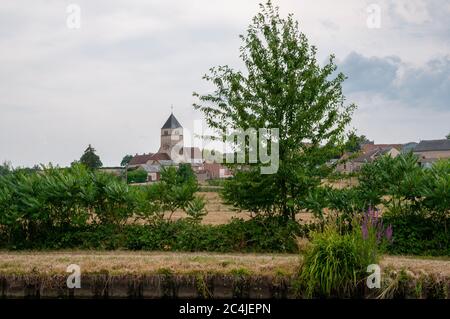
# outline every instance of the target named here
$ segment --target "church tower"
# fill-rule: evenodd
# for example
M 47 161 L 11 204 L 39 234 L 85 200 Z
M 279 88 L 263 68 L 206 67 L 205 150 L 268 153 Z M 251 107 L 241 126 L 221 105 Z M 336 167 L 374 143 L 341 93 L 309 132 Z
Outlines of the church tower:
M 178 144 L 178 148 L 182 151 L 183 147 L 183 129 L 181 125 L 172 113 L 171 114 L 161 129 L 161 145 L 158 153 L 165 153 L 172 157 L 171 153 L 173 148 Z

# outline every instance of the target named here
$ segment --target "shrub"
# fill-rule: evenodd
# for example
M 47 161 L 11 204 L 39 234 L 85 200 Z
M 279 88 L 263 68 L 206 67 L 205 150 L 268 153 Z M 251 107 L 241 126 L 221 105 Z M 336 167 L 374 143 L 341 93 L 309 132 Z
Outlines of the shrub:
M 130 183 L 143 183 L 147 182 L 148 176 L 147 172 L 144 169 L 140 168 L 139 169 L 131 170 L 130 169 L 127 173 L 127 182 Z
M 19 249 L 116 249 L 172 251 L 242 252 L 271 252 L 292 253 L 299 252 L 296 243 L 296 236 L 306 236 L 309 228 L 294 222 L 286 222 L 278 218 L 260 218 L 246 221 L 239 219 L 233 219 L 229 224 L 217 225 L 203 225 L 185 220 L 179 220 L 171 222 L 164 220 L 160 220 L 150 225 L 134 224 L 129 224 L 121 226 L 111 224 L 107 225 L 89 224 L 64 230 L 57 229 L 48 233 L 41 233 L 32 241 L 26 240 L 21 236 L 14 237 L 14 240 L 6 241 L 0 240 L 0 248 Z
M 442 221 L 438 222 L 433 218 L 422 212 L 412 212 L 400 214 L 395 214 L 387 211 L 383 216 L 384 223 L 392 224 L 394 243 L 386 248 L 388 253 L 393 254 L 398 254 L 444 256 L 450 256 L 450 237 L 445 229 L 450 227 L 450 217 Z
M 164 168 L 161 172 L 161 178 L 160 182 L 153 184 L 147 188 L 148 199 L 160 207 L 159 211 L 162 213 L 158 216 L 162 219 L 164 218 L 163 212 L 167 211 L 171 212 L 168 218 L 170 220 L 174 212 L 178 209 L 186 209 L 189 203 L 195 199 L 195 194 L 198 190 L 198 183 L 190 165 L 188 164 L 182 164 L 178 170 L 174 167 Z
M 207 212 L 205 208 L 206 203 L 204 201 L 202 197 L 197 197 L 188 203 L 185 209 L 186 214 L 190 217 L 187 219 L 195 223 L 200 223 L 205 215 L 207 214 Z
M 286 223 L 278 218 L 260 218 L 247 221 L 239 219 L 233 219 L 229 224 L 217 225 L 202 225 L 184 220 L 172 222 L 163 221 L 157 225 L 151 226 L 143 226 L 135 225 L 127 227 L 127 248 L 137 250 L 163 250 L 186 251 L 236 252 L 297 252 L 296 236 L 305 236 L 307 228 L 294 222 Z
M 305 287 L 305 293 L 307 297 L 318 296 L 326 297 L 333 296 L 352 296 L 355 292 L 358 286 L 366 276 L 366 270 L 368 265 L 377 263 L 377 250 L 376 235 L 372 229 L 365 238 L 360 227 L 354 227 L 352 232 L 343 234 L 340 233 L 334 224 L 328 224 L 323 232 L 316 232 L 312 234 L 312 238 L 310 246 L 305 253 L 300 275 L 301 282 Z
M 62 232 L 68 232 L 88 224 L 101 225 L 109 224 L 122 225 L 136 213 L 153 213 L 153 207 L 147 204 L 148 200 L 139 188 L 131 188 L 115 176 L 90 170 L 83 165 L 76 165 L 70 168 L 64 169 L 49 167 L 38 173 L 26 173 L 19 170 L 0 178 L 0 233 L 7 241 L 18 242 L 16 240 L 32 242 L 45 237 L 50 241 L 52 235 Z

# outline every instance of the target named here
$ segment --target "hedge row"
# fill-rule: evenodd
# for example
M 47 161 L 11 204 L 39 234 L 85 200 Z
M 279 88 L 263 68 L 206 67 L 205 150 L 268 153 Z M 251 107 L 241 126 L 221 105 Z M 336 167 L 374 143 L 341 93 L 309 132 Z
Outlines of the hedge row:
M 172 222 L 164 221 L 154 225 L 127 225 L 120 227 L 116 225 L 90 225 L 76 228 L 58 229 L 40 234 L 31 241 L 26 239 L 22 234 L 18 233 L 6 238 L 0 236 L 0 248 L 13 249 L 115 249 L 170 251 L 244 252 L 277 253 L 298 253 L 297 237 L 307 237 L 311 229 L 316 229 L 316 225 L 303 225 L 277 217 L 271 218 L 258 218 L 246 221 L 239 219 L 233 219 L 230 223 L 221 225 L 203 225 L 182 220 Z M 421 216 L 410 216 L 398 217 L 386 216 L 384 222 L 393 226 L 393 244 L 387 247 L 386 253 L 393 254 L 450 256 L 450 237 L 443 224 Z M 448 227 L 450 223 L 450 219 L 446 221 Z

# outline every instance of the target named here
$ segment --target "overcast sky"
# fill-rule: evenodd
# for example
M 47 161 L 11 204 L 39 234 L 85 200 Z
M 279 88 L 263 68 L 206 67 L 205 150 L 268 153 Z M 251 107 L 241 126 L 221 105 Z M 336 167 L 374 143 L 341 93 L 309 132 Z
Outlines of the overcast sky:
M 0 162 L 11 161 L 14 166 L 51 162 L 65 166 L 78 157 L 90 142 L 95 148 L 106 166 L 118 165 L 125 154 L 156 152 L 159 146 L 160 128 L 170 113 L 170 105 L 174 104 L 174 113 L 183 126 L 192 130 L 194 120 L 201 118 L 201 114 L 193 110 L 193 90 L 203 94 L 211 89 L 201 78 L 212 66 L 227 64 L 240 69 L 238 35 L 243 33 L 258 9 L 258 1 L 230 0 L 172 0 L 74 1 L 1 0 L 0 5 Z M 450 130 L 450 5 L 447 0 L 370 0 L 277 0 L 283 14 L 292 13 L 299 20 L 302 31 L 319 50 L 319 60 L 323 62 L 330 53 L 335 53 L 340 68 L 348 77 L 343 89 L 348 100 L 359 105 L 351 125 L 377 143 L 396 143 L 443 138 Z M 81 9 L 81 27 L 73 30 L 67 26 L 67 5 L 77 3 Z M 380 28 L 368 28 L 368 4 L 377 4 L 381 10 Z

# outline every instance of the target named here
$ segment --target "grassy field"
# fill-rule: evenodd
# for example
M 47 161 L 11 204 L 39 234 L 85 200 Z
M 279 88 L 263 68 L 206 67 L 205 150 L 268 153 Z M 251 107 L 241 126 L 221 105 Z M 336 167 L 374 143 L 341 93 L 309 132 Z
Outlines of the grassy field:
M 232 254 L 198 253 L 146 252 L 112 251 L 99 252 L 83 251 L 33 252 L 10 252 L 2 251 L 0 255 L 0 274 L 28 274 L 32 273 L 53 274 L 63 274 L 69 264 L 79 264 L 83 273 L 133 274 L 153 274 L 168 271 L 178 274 L 187 274 L 196 272 L 225 274 L 240 273 L 261 275 L 294 274 L 298 271 L 301 260 L 300 255 L 290 254 Z M 415 273 L 423 272 L 440 276 L 450 277 L 450 257 L 436 258 L 399 256 L 384 256 L 381 262 L 381 266 L 396 269 L 407 269 Z
M 206 204 L 206 209 L 208 213 L 203 219 L 202 223 L 205 224 L 217 225 L 220 224 L 225 224 L 230 222 L 232 218 L 241 218 L 247 221 L 250 217 L 250 213 L 245 211 L 240 212 L 235 210 L 230 205 L 225 205 L 217 192 L 198 192 L 196 195 L 204 197 Z M 314 217 L 309 213 L 303 213 L 298 215 L 302 222 L 306 222 L 306 223 L 314 221 Z M 186 215 L 183 211 L 179 210 L 174 213 L 172 217 L 173 220 L 186 217 Z M 170 215 L 169 211 L 166 216 Z
M 203 219 L 202 224 L 211 224 L 213 225 L 229 223 L 233 217 L 237 218 L 241 218 L 245 220 L 250 218 L 249 212 L 242 212 L 234 211 L 231 206 L 225 205 L 217 192 L 198 192 L 197 195 L 203 197 L 206 202 L 206 209 L 208 213 Z M 175 212 L 172 217 L 173 220 L 186 217 L 186 214 L 181 210 Z M 169 213 L 166 214 L 168 217 Z

